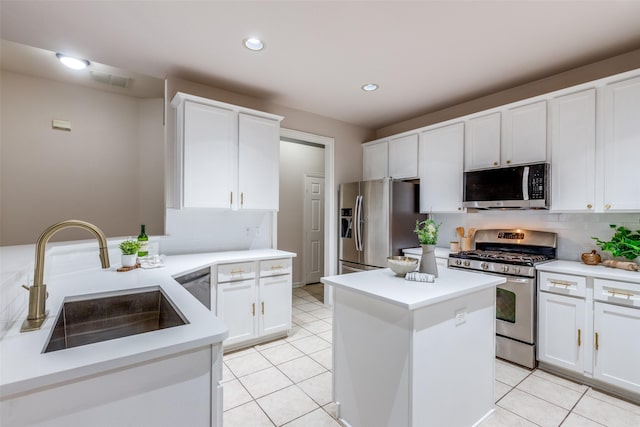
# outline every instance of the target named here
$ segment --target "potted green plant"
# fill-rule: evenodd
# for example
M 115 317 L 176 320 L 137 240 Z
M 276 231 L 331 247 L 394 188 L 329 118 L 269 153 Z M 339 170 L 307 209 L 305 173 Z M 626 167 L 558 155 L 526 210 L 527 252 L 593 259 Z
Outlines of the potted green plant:
M 416 221 L 416 225 L 414 230 L 422 247 L 422 254 L 419 268 L 419 272 L 433 274 L 436 278 L 438 275 L 434 250 L 438 239 L 438 231 L 441 224 L 437 224 L 433 219 L 429 219 L 422 221 Z
M 136 265 L 137 254 L 140 247 L 140 243 L 136 240 L 127 239 L 129 240 L 125 240 L 118 245 L 121 251 L 121 261 L 123 267 L 132 267 Z
M 640 256 L 640 230 L 632 231 L 623 226 L 618 226 L 614 224 L 610 224 L 610 227 L 616 230 L 610 241 L 604 241 L 596 237 L 592 237 L 592 239 L 596 240 L 596 245 L 606 252 L 608 252 L 614 257 L 623 257 L 629 260 L 634 260 Z

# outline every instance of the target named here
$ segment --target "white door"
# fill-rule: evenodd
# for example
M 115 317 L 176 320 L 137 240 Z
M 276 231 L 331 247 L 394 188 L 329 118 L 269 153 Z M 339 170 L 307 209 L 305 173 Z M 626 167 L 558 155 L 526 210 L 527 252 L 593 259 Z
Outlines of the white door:
M 420 191 L 420 212 L 462 212 L 463 182 L 464 122 L 451 125 L 423 132 L 420 134 L 419 157 Z
M 317 283 L 324 274 L 324 178 L 310 175 L 305 175 L 305 188 L 304 207 L 303 211 L 304 218 L 303 222 L 304 232 L 303 252 L 304 284 Z
M 602 205 L 596 208 L 600 211 L 636 211 L 640 209 L 640 181 L 632 171 L 637 171 L 637 160 L 640 155 L 640 144 L 638 138 L 640 134 L 640 77 L 611 84 L 605 88 L 604 107 L 604 129 L 605 133 L 604 146 L 601 152 L 604 168 L 604 193 Z
M 255 337 L 257 330 L 257 317 L 259 308 L 256 305 L 256 283 L 255 279 L 218 284 L 217 310 L 217 314 L 225 323 L 229 329 L 229 333 L 228 338 L 222 343 L 226 346 L 247 340 Z
M 577 298 L 543 292 L 539 292 L 538 327 L 538 360 L 576 372 L 583 373 L 584 367 L 584 353 L 586 333 L 585 328 L 585 299 Z
M 261 335 L 266 335 L 284 331 L 291 329 L 292 296 L 292 279 L 291 274 L 277 276 L 260 278 L 260 297 Z
M 640 309 L 595 302 L 594 307 L 594 355 L 594 378 L 598 379 L 640 394 L 640 370 L 637 363 L 640 359 Z
M 552 194 L 551 201 L 551 211 L 593 211 L 595 207 L 595 178 L 596 100 L 596 93 L 595 88 L 554 98 L 550 101 L 551 157 Z
M 183 151 L 183 207 L 231 208 L 231 193 L 235 190 L 236 182 L 236 121 L 234 112 L 226 109 L 190 102 L 185 102 L 184 106 Z
M 239 162 L 238 183 L 240 194 L 239 209 L 256 209 L 277 211 L 279 206 L 279 152 L 280 148 L 279 133 L 280 126 L 277 120 L 254 116 L 247 114 L 239 113 Z

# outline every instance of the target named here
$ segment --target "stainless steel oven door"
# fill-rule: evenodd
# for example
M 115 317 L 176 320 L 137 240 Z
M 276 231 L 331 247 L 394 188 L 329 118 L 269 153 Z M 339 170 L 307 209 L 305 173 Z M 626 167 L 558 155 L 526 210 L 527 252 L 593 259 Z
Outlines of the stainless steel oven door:
M 535 294 L 535 278 L 525 278 L 506 276 L 502 276 L 507 279 L 507 283 L 497 286 L 496 297 L 496 333 L 503 336 L 532 344 L 535 342 L 535 311 L 536 307 Z

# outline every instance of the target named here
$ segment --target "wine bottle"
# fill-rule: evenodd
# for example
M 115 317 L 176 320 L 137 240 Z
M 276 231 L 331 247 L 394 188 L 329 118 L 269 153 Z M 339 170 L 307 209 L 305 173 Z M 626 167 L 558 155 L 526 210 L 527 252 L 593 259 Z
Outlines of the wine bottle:
M 148 255 L 149 247 L 148 237 L 145 230 L 145 226 L 146 225 L 142 224 L 140 233 L 137 238 L 138 242 L 140 243 L 140 247 L 138 251 L 138 257 L 140 258 L 144 257 Z

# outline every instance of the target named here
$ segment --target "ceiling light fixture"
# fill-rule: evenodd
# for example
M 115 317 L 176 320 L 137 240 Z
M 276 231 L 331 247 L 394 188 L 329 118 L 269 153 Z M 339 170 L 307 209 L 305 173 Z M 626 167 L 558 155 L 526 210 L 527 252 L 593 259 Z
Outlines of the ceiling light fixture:
M 248 38 L 243 40 L 243 43 L 245 47 L 253 51 L 259 51 L 264 49 L 265 45 L 263 41 L 259 39 L 255 38 Z
M 369 83 L 362 86 L 362 90 L 368 92 L 374 91 L 378 89 L 379 87 L 379 85 L 374 83 Z
M 80 59 L 65 55 L 61 53 L 56 53 L 56 57 L 66 66 L 75 70 L 81 70 L 86 68 L 90 63 L 88 60 Z

